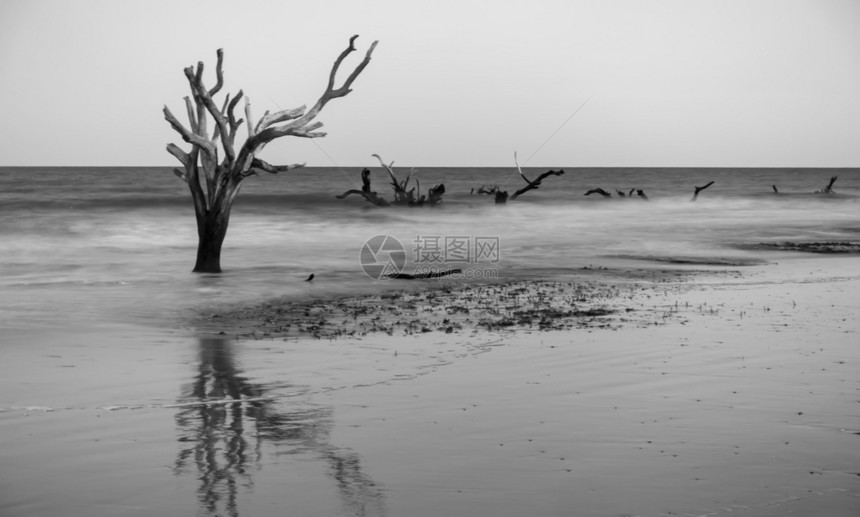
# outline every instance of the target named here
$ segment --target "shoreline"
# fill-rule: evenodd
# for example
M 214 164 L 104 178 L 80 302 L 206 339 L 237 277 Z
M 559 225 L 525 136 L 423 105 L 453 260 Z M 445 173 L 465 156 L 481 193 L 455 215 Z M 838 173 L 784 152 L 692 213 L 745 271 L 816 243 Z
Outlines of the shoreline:
M 277 298 L 258 303 L 229 305 L 201 310 L 191 327 L 203 335 L 224 335 L 239 339 L 304 338 L 329 339 L 361 337 L 376 333 L 392 335 L 408 335 L 433 332 L 452 333 L 503 330 L 564 330 L 576 328 L 617 328 L 624 325 L 644 326 L 660 324 L 678 308 L 651 304 L 648 300 L 693 288 L 691 282 L 698 278 L 740 278 L 742 274 L 739 270 L 717 269 L 651 268 L 616 268 L 587 266 L 571 272 L 555 272 L 540 278 L 475 282 L 447 281 L 443 279 L 420 280 L 389 284 L 383 293 L 325 297 L 311 299 Z M 705 265 L 724 263 L 709 259 Z
M 595 258 L 596 265 L 562 269 L 538 269 L 506 279 L 467 281 L 440 278 L 405 280 L 394 279 L 377 282 L 375 292 L 346 294 L 338 292 L 301 299 L 294 296 L 273 297 L 255 302 L 225 303 L 203 307 L 190 312 L 186 328 L 202 335 L 224 335 L 239 339 L 301 338 L 332 339 L 364 336 L 375 333 L 399 335 L 434 332 L 447 333 L 486 330 L 561 330 L 577 328 L 617 328 L 625 324 L 644 326 L 659 324 L 675 311 L 677 307 L 653 305 L 653 298 L 692 289 L 701 281 L 744 280 L 751 271 L 766 274 L 781 267 L 775 259 L 781 256 L 797 261 L 820 259 L 827 260 L 854 257 L 858 245 L 841 242 L 820 242 L 801 245 L 786 243 L 763 243 L 748 249 L 765 250 L 770 257 L 752 256 L 611 255 Z

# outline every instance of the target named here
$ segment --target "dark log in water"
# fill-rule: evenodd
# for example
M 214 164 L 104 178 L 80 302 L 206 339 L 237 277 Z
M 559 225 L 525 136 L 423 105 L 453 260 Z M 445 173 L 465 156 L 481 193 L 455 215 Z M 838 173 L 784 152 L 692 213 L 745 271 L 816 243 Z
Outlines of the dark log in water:
M 710 181 L 710 182 L 703 186 L 699 187 L 694 187 L 695 189 L 693 197 L 690 201 L 696 201 L 700 192 L 706 189 L 711 186 L 714 182 L 715 181 Z
M 434 206 L 440 203 L 445 192 L 445 188 L 444 184 L 438 184 L 428 190 L 428 195 L 427 202 L 430 206 Z
M 587 191 L 587 192 L 583 195 L 588 196 L 592 194 L 598 194 L 604 197 L 605 198 L 610 198 L 612 197 L 610 193 L 601 188 L 595 188 Z M 624 197 L 623 193 L 619 191 L 618 191 L 621 197 Z
M 421 273 L 409 274 L 411 273 L 400 273 L 385 275 L 386 278 L 395 279 L 403 279 L 408 280 L 438 278 L 443 277 L 463 272 L 460 268 L 449 269 L 451 270 L 439 271 L 432 271 Z
M 521 175 L 528 185 L 517 191 L 512 195 L 510 197 L 511 201 L 515 199 L 526 192 L 530 190 L 539 188 L 542 181 L 549 176 L 559 176 L 564 174 L 564 170 L 553 171 L 555 170 L 550 170 L 539 175 L 534 181 L 530 181 L 520 170 Z

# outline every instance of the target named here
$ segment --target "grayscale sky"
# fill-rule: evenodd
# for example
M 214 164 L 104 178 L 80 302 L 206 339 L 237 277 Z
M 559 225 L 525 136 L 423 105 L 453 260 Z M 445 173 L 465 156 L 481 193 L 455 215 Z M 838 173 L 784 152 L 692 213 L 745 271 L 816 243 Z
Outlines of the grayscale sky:
M 183 98 L 189 91 L 182 69 L 203 59 L 213 85 L 216 48 L 225 48 L 225 91 L 245 90 L 255 113 L 313 103 L 324 89 L 332 62 L 355 33 L 359 50 L 343 67 L 351 69 L 374 39 L 381 43 L 348 97 L 332 101 L 319 116 L 329 136 L 318 140 L 279 139 L 260 155 L 271 163 L 306 162 L 317 167 L 374 165 L 373 152 L 402 166 L 512 166 L 514 150 L 529 166 L 724 166 L 729 167 L 860 166 L 860 3 L 856 0 L 638 0 L 380 1 L 0 0 L 0 165 L 177 165 L 164 149 L 168 142 L 182 143 L 161 116 L 165 104 L 184 119 Z

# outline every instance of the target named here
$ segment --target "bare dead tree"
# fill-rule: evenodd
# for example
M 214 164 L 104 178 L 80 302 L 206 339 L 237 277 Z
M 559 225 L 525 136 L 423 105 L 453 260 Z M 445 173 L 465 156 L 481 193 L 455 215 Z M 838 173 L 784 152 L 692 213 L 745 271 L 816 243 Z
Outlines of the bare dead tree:
M 690 201 L 696 201 L 698 196 L 700 192 L 706 189 L 712 185 L 716 181 L 710 181 L 710 182 L 703 186 L 699 187 L 698 186 L 694 187 L 695 189 L 693 197 Z
M 167 151 L 181 162 L 184 168 L 174 168 L 174 173 L 188 184 L 195 210 L 198 230 L 198 249 L 194 272 L 219 273 L 221 250 L 228 226 L 232 205 L 244 180 L 260 171 L 275 174 L 292 170 L 305 164 L 271 165 L 256 156 L 267 144 L 281 137 L 290 136 L 305 138 L 323 137 L 327 133 L 316 131 L 324 124 L 314 120 L 327 103 L 350 93 L 352 84 L 369 63 L 378 41 L 372 43 L 362 60 L 338 88 L 335 84 L 336 76 L 345 58 L 355 50 L 356 35 L 350 38 L 348 47 L 337 57 L 331 69 L 326 89 L 309 111 L 305 106 L 271 113 L 267 112 L 254 124 L 249 100 L 245 98 L 245 119 L 236 119 L 235 110 L 243 95 L 241 89 L 232 99 L 228 93 L 219 107 L 214 98 L 223 86 L 223 49 L 217 50 L 216 84 L 207 90 L 203 80 L 204 64 L 199 62 L 196 68 L 187 66 L 184 70 L 192 95 L 184 98 L 188 119 L 188 128 L 165 106 L 163 110 L 165 119 L 191 148 L 188 153 L 173 143 L 167 146 Z M 243 144 L 236 146 L 237 133 L 244 121 L 247 126 L 247 137 Z M 215 123 L 210 136 L 208 125 L 210 116 Z

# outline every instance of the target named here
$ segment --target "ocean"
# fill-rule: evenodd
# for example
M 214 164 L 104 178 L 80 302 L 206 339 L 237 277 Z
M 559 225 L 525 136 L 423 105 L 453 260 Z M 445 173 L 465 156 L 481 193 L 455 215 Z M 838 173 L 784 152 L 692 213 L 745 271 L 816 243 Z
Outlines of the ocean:
M 472 276 L 503 279 L 539 276 L 602 264 L 611 258 L 690 257 L 750 258 L 764 252 L 744 248 L 761 242 L 858 240 L 860 233 L 860 169 L 564 168 L 565 175 L 548 177 L 540 187 L 501 207 L 490 196 L 473 194 L 480 186 L 497 186 L 512 193 L 526 184 L 513 168 L 418 168 L 409 183 L 423 192 L 441 182 L 447 189 L 441 206 L 375 208 L 356 195 L 340 201 L 334 196 L 360 186 L 360 168 L 306 168 L 279 175 L 264 175 L 247 179 L 236 201 L 222 255 L 223 275 L 191 274 L 196 248 L 196 229 L 190 196 L 185 185 L 167 167 L 0 167 L 0 290 L 0 325 L 7 330 L 123 322 L 181 326 L 188 310 L 210 305 L 253 302 L 275 297 L 313 297 L 367 292 L 399 285 L 367 274 L 361 250 L 375 236 L 390 236 L 400 243 L 407 259 L 402 268 L 459 268 Z M 391 199 L 387 173 L 377 166 L 371 175 L 374 191 Z M 617 197 L 616 190 L 642 189 L 649 199 Z M 838 176 L 831 195 L 813 194 L 826 186 L 832 176 Z M 694 187 L 715 182 L 691 203 Z M 585 192 L 600 187 L 614 195 L 611 199 Z M 532 179 L 547 169 L 527 168 L 523 171 Z M 394 167 L 401 181 L 411 172 L 405 167 Z M 312 273 L 314 282 L 303 282 Z
M 503 206 L 472 190 L 497 185 L 511 193 L 525 184 L 513 168 L 422 168 L 414 172 L 422 190 L 442 182 L 447 190 L 441 206 L 375 208 L 356 195 L 340 201 L 334 196 L 361 186 L 360 168 L 311 168 L 247 179 L 232 212 L 219 274 L 195 274 L 196 223 L 187 187 L 167 168 L 0 168 L 0 514 L 11 517 L 102 517 L 164 515 L 476 516 L 751 515 L 857 515 L 858 355 L 858 255 L 835 257 L 761 247 L 760 243 L 860 241 L 860 169 L 571 169 Z M 459 329 L 452 332 L 383 333 L 324 339 L 217 333 L 216 321 L 200 333 L 200 315 L 275 299 L 304 300 L 471 281 L 587 278 L 597 268 L 599 282 L 629 281 L 618 326 L 591 326 L 563 331 Z M 378 278 L 388 265 L 402 272 L 458 268 L 457 276 L 415 281 Z M 717 270 L 664 283 L 649 281 L 649 267 Z M 402 318 L 403 298 L 374 308 L 382 320 Z M 390 198 L 386 173 L 374 167 L 373 188 Z M 617 197 L 615 190 L 643 189 L 649 199 Z M 837 175 L 832 194 L 814 194 Z M 584 194 L 595 187 L 613 193 L 613 198 Z M 694 187 L 714 182 L 691 203 Z M 530 179 L 546 169 L 528 168 Z

